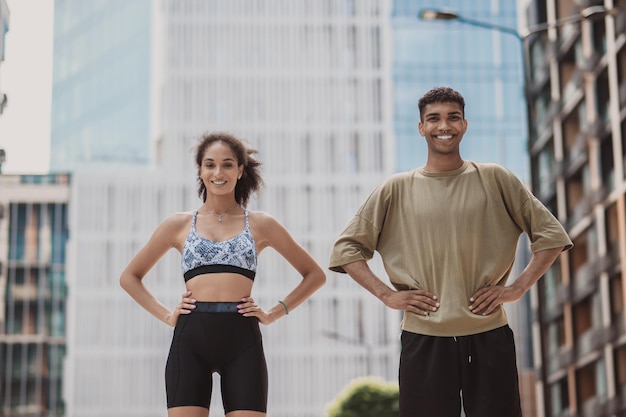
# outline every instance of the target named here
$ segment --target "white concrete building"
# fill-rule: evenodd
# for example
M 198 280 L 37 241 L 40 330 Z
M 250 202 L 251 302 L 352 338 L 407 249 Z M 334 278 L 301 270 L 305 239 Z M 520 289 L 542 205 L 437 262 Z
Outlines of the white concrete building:
M 389 0 L 270 0 L 266 1 L 218 0 L 160 0 L 153 11 L 153 96 L 159 98 L 152 110 L 152 129 L 156 143 L 154 167 L 112 172 L 80 170 L 73 172 L 67 278 L 69 289 L 65 388 L 67 417 L 166 416 L 163 371 L 172 331 L 136 305 L 117 283 L 121 270 L 160 222 L 172 212 L 197 209 L 195 169 L 191 152 L 197 138 L 205 130 L 226 130 L 244 138 L 259 151 L 266 186 L 250 207 L 274 214 L 326 269 L 331 245 L 360 203 L 395 168 L 390 99 Z M 396 380 L 401 313 L 392 312 L 347 277 L 329 273 L 327 285 L 297 311 L 263 330 L 270 375 L 270 416 L 323 416 L 326 405 L 352 378 L 369 374 Z M 270 307 L 296 284 L 300 276 L 271 250 L 263 252 L 253 294 L 262 307 Z M 146 285 L 167 305 L 175 306 L 184 288 L 177 253 L 172 252 L 145 279 Z M 215 389 L 211 417 L 223 415 L 219 391 Z

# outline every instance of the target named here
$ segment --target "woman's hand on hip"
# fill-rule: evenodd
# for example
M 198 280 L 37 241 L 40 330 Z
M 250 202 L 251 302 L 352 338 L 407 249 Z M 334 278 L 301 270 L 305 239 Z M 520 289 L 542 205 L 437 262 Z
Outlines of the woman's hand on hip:
M 238 312 L 245 317 L 257 317 L 257 318 L 261 324 L 267 325 L 271 324 L 274 320 L 270 315 L 258 306 L 252 297 L 243 297 L 241 302 L 238 306 Z
M 171 327 L 175 327 L 179 316 L 182 314 L 189 314 L 196 308 L 195 305 L 196 300 L 191 297 L 191 291 L 187 291 L 182 294 L 181 301 L 176 307 L 172 313 L 167 317 L 167 322 Z

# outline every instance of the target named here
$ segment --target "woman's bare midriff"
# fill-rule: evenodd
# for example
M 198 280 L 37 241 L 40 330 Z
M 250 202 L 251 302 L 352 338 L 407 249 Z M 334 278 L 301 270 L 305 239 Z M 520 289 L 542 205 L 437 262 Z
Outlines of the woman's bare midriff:
M 212 273 L 199 275 L 187 281 L 186 286 L 188 290 L 192 292 L 192 297 L 198 301 L 219 302 L 229 302 L 240 301 L 243 297 L 247 297 L 251 295 L 253 284 L 252 280 L 242 275 L 231 273 Z

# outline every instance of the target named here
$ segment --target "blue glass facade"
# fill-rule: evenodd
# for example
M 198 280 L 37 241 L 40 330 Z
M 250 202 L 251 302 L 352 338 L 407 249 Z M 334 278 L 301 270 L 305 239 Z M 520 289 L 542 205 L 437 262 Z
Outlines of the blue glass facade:
M 466 102 L 466 115 L 469 125 L 461 146 L 464 159 L 500 163 L 528 182 L 526 109 L 523 91 L 522 43 L 513 35 L 453 21 L 426 21 L 418 19 L 418 13 L 423 9 L 445 9 L 453 11 L 464 17 L 517 29 L 517 2 L 506 0 L 444 1 L 394 0 L 392 15 L 393 34 L 394 126 L 397 143 L 397 171 L 404 171 L 423 165 L 426 159 L 426 143 L 416 130 L 419 119 L 417 100 L 429 89 L 436 86 L 450 86 L 464 95 Z
M 55 0 L 53 81 L 51 127 L 51 172 L 71 170 L 81 166 L 108 165 L 145 165 L 150 162 L 151 59 L 151 31 L 153 2 L 149 0 L 121 0 L 105 1 Z

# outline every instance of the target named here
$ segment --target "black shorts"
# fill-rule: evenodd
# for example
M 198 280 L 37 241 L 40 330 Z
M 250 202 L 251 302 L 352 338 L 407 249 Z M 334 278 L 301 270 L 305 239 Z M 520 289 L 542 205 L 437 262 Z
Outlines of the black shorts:
M 267 370 L 258 319 L 251 317 L 245 317 L 236 311 L 237 302 L 231 303 L 197 302 L 196 308 L 192 313 L 179 316 L 174 332 L 165 372 L 167 399 L 167 407 L 194 406 L 209 408 L 212 390 L 212 375 L 215 371 L 221 375 L 221 391 L 224 408 L 226 413 L 237 410 L 267 411 L 268 379 Z
M 421 417 L 426 416 L 449 417 L 459 417 L 462 403 L 467 417 L 521 417 L 519 386 L 513 333 L 508 325 L 486 332 L 468 336 L 446 337 L 427 336 L 404 331 L 401 336 L 402 348 L 399 373 L 400 391 L 400 417 Z

